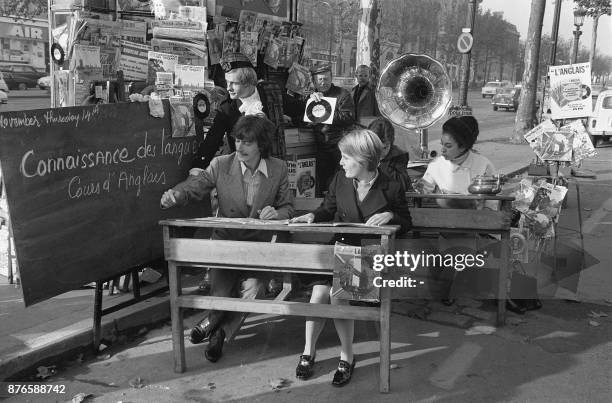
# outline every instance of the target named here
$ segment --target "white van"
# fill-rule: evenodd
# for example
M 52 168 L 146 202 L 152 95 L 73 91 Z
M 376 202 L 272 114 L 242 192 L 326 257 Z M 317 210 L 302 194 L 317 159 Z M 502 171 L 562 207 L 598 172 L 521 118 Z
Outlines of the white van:
M 612 135 L 612 90 L 604 90 L 599 95 L 595 104 L 592 116 L 588 118 L 587 128 L 594 146 L 597 147 L 600 141 L 608 141 Z

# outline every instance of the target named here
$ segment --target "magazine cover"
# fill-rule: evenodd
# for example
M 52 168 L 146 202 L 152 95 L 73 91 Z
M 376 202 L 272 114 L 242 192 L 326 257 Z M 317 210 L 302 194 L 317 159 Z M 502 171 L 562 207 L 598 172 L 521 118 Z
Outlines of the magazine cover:
M 548 161 L 571 161 L 572 157 L 572 149 L 574 133 L 573 131 L 555 131 L 553 132 L 544 132 L 542 138 L 542 143 L 543 147 L 542 152 L 542 159 Z
M 195 125 L 193 107 L 193 101 L 191 97 L 182 97 L 172 96 L 170 99 L 170 107 L 172 130 L 172 138 L 195 136 Z
M 577 63 L 577 64 L 553 66 L 549 66 L 548 74 L 550 79 L 551 111 L 551 119 L 562 119 L 591 116 L 592 110 L 591 87 L 591 68 L 590 63 Z
M 297 159 L 295 178 L 296 176 L 296 197 L 309 198 L 315 198 L 315 188 L 316 162 L 316 158 L 309 158 L 305 159 Z
M 151 46 L 127 41 L 122 41 L 121 52 L 118 69 L 123 71 L 125 80 L 147 80 L 148 70 L 148 53 L 152 50 Z
M 204 88 L 205 84 L 205 80 L 207 76 L 207 70 L 205 66 L 198 66 L 177 64 L 175 68 L 175 79 L 174 84 L 179 87 L 183 89 L 199 89 Z
M 208 48 L 210 65 L 219 64 L 222 56 L 223 46 L 222 37 L 222 33 L 221 35 L 215 30 L 208 30 L 207 33 Z
M 230 21 L 228 20 L 225 25 L 225 29 L 223 39 L 223 44 L 222 57 L 230 53 L 238 52 L 240 45 L 240 38 L 237 31 L 237 27 L 238 25 L 236 21 Z
M 312 80 L 311 76 L 310 71 L 307 67 L 300 65 L 294 62 L 289 70 L 289 73 L 286 85 L 286 89 L 301 95 L 306 95 L 309 93 L 312 86 Z
M 277 68 L 279 64 L 279 59 L 281 48 L 281 43 L 278 38 L 272 38 L 269 43 L 267 47 L 264 59 L 264 63 L 273 68 Z
M 256 12 L 245 10 L 241 10 L 239 18 L 239 32 L 250 32 L 255 30 L 255 26 L 258 14 Z
M 246 56 L 250 60 L 251 64 L 255 67 L 257 66 L 257 32 L 253 31 L 246 31 L 240 33 L 240 52 Z
M 297 179 L 296 174 L 297 166 L 297 162 L 295 161 L 286 161 L 287 166 L 288 170 L 288 187 L 291 192 L 292 192 L 294 198 L 296 196 L 297 188 L 296 181 Z
M 543 155 L 545 146 L 544 139 L 544 133 L 553 133 L 557 131 L 556 127 L 551 120 L 546 120 L 535 127 L 525 134 L 524 137 L 536 155 L 542 160 L 544 160 Z M 547 137 L 551 137 L 548 134 Z
M 585 128 L 581 120 L 575 120 L 560 128 L 561 131 L 569 131 L 573 132 L 573 149 L 572 164 L 577 165 L 584 159 L 595 156 L 596 152 L 588 133 Z
M 148 51 L 148 77 L 147 82 L 150 84 L 154 84 L 157 77 L 156 72 L 169 72 L 174 73 L 175 67 L 178 62 L 178 55 L 171 54 L 151 51 Z
M 373 279 L 380 274 L 372 269 L 373 256 L 382 252 L 380 245 L 351 246 L 336 242 L 334 249 L 334 258 L 333 277 L 332 296 L 340 299 L 370 301 L 377 301 L 379 298 L 379 288 L 373 286 Z
M 70 70 L 77 72 L 78 80 L 83 81 L 102 80 L 102 69 L 100 53 L 100 48 L 97 46 L 92 46 L 77 44 L 73 45 L 73 53 L 70 62 Z

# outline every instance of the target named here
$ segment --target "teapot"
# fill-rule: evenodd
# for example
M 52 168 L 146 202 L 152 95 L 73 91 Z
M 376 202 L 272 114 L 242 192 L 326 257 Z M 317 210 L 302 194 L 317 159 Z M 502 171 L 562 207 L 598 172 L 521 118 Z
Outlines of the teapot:
M 506 181 L 504 175 L 499 175 L 489 176 L 479 175 L 474 178 L 472 182 L 468 188 L 468 192 L 472 194 L 496 194 L 502 191 L 502 183 Z

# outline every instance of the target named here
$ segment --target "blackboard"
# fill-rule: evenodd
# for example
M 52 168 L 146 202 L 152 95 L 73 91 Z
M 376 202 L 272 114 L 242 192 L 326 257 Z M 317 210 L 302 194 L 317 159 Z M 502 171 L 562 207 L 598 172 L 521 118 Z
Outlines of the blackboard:
M 161 211 L 159 203 L 162 192 L 186 178 L 198 144 L 194 137 L 172 138 L 168 104 L 164 104 L 165 118 L 150 117 L 147 103 L 126 103 L 15 112 L 0 114 L 0 164 L 5 182 L 25 305 L 31 305 L 94 281 L 108 279 L 136 266 L 163 257 L 163 240 L 158 221 L 165 218 L 206 216 L 210 214 L 210 200 L 193 205 Z

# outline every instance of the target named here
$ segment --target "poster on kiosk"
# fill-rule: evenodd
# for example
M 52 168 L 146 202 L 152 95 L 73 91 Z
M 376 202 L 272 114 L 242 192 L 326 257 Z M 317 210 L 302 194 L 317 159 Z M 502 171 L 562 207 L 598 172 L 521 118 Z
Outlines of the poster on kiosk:
M 555 120 L 560 119 L 578 118 L 590 116 L 592 112 L 591 87 L 591 68 L 590 63 L 578 63 L 578 64 L 554 66 L 549 66 L 551 118 Z

